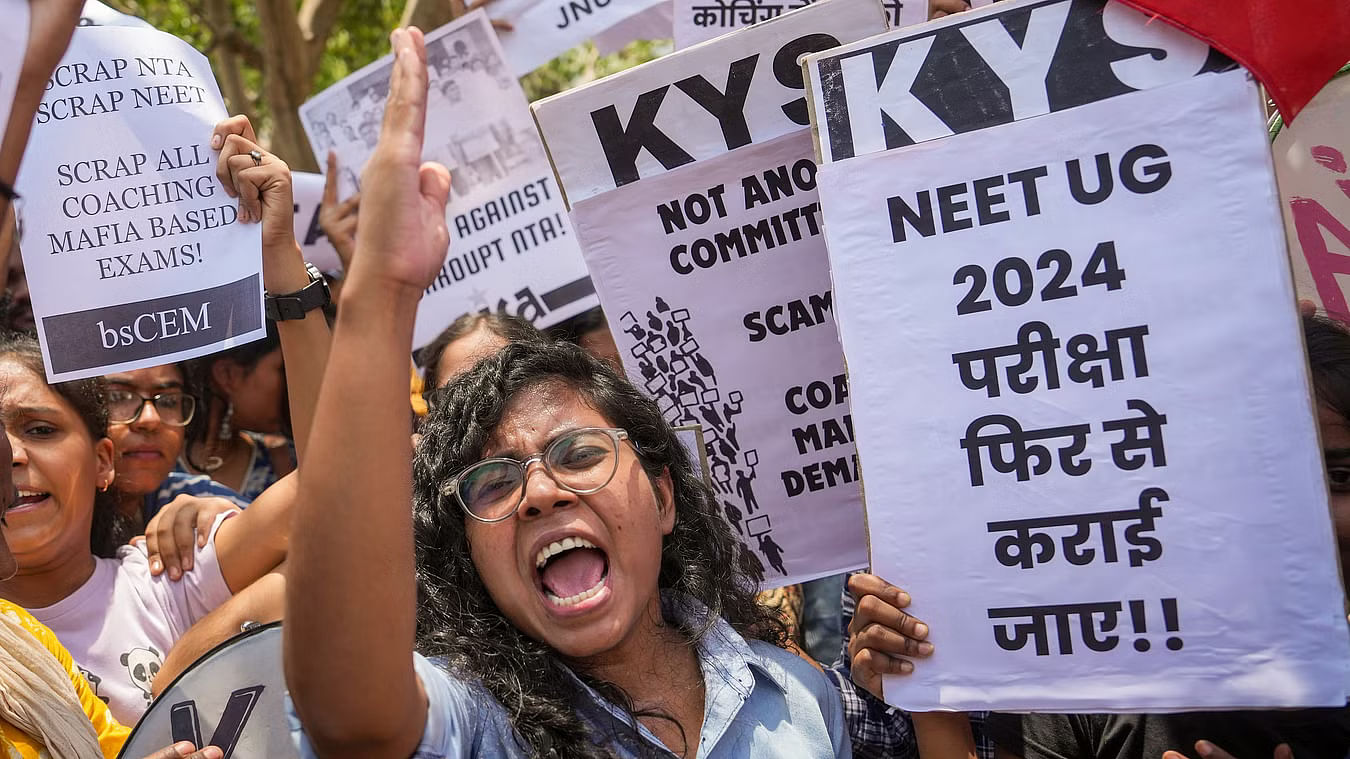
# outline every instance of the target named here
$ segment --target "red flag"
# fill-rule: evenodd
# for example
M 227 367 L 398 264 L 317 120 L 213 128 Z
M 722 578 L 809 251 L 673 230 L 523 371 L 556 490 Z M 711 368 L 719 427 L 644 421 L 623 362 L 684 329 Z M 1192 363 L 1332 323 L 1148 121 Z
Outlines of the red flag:
M 1155 15 L 1200 38 L 1248 68 L 1264 85 L 1286 120 L 1291 120 L 1350 58 L 1350 0 L 1303 0 L 1299 2 L 1284 0 L 1121 0 L 1149 15 Z

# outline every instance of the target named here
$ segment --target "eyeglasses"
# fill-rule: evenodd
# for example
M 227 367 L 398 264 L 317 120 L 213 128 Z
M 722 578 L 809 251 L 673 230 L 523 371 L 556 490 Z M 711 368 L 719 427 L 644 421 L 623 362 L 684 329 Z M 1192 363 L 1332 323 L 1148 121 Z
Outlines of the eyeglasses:
M 195 398 L 180 391 L 162 392 L 150 397 L 142 396 L 138 393 L 124 390 L 112 390 L 107 392 L 107 403 L 110 423 L 125 424 L 132 424 L 139 418 L 146 404 L 151 402 L 160 421 L 171 426 L 185 426 L 192 420 L 195 410 Z
M 544 451 L 521 461 L 509 458 L 489 458 L 473 464 L 448 481 L 442 488 L 442 495 L 453 495 L 470 518 L 489 523 L 503 521 L 517 512 L 525 497 L 524 487 L 529 466 L 536 461 L 541 462 L 546 472 L 560 487 L 579 495 L 595 493 L 607 486 L 617 471 L 619 440 L 628 439 L 628 433 L 621 429 L 599 428 L 581 428 L 564 433 L 549 443 Z

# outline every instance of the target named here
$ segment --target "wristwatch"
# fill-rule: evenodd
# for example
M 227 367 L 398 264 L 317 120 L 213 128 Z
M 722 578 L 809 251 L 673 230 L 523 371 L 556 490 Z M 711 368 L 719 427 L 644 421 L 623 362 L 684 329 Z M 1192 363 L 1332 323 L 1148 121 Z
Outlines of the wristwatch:
M 274 295 L 264 291 L 264 304 L 265 314 L 268 319 L 274 321 L 298 320 L 304 318 L 309 311 L 326 306 L 331 302 L 331 295 L 327 282 L 317 267 L 310 263 L 306 263 L 305 267 L 311 282 L 299 290 L 288 294 Z

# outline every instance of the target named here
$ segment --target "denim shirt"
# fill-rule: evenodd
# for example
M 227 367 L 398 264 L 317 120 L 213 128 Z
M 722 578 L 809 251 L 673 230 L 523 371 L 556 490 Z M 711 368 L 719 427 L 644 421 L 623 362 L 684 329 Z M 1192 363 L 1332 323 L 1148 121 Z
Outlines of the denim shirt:
M 697 751 L 698 759 L 742 759 L 851 757 L 850 743 L 838 693 L 821 672 L 799 657 L 765 642 L 744 640 L 724 620 L 718 619 L 697 647 L 705 686 L 705 713 Z M 431 660 L 416 654 L 413 662 L 429 701 L 425 730 L 413 759 L 444 759 L 466 757 L 485 759 L 524 759 L 531 755 L 517 740 L 507 712 L 481 685 L 461 680 Z M 578 691 L 586 696 L 575 708 L 597 738 L 621 759 L 655 756 L 674 756 L 644 725 L 634 723 L 596 692 L 577 679 Z M 312 759 L 317 756 L 288 702 L 292 732 L 302 757 Z

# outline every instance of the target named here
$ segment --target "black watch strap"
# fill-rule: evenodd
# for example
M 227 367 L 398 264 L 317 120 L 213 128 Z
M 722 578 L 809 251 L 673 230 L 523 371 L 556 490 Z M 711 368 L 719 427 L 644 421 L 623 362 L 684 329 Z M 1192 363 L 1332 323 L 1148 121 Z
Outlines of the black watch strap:
M 278 295 L 265 293 L 264 302 L 265 315 L 269 320 L 276 321 L 297 320 L 305 318 L 307 313 L 317 308 L 322 308 L 330 303 L 331 297 L 327 283 L 322 274 L 313 264 L 306 263 L 306 269 L 310 277 L 310 284 L 293 293 Z

